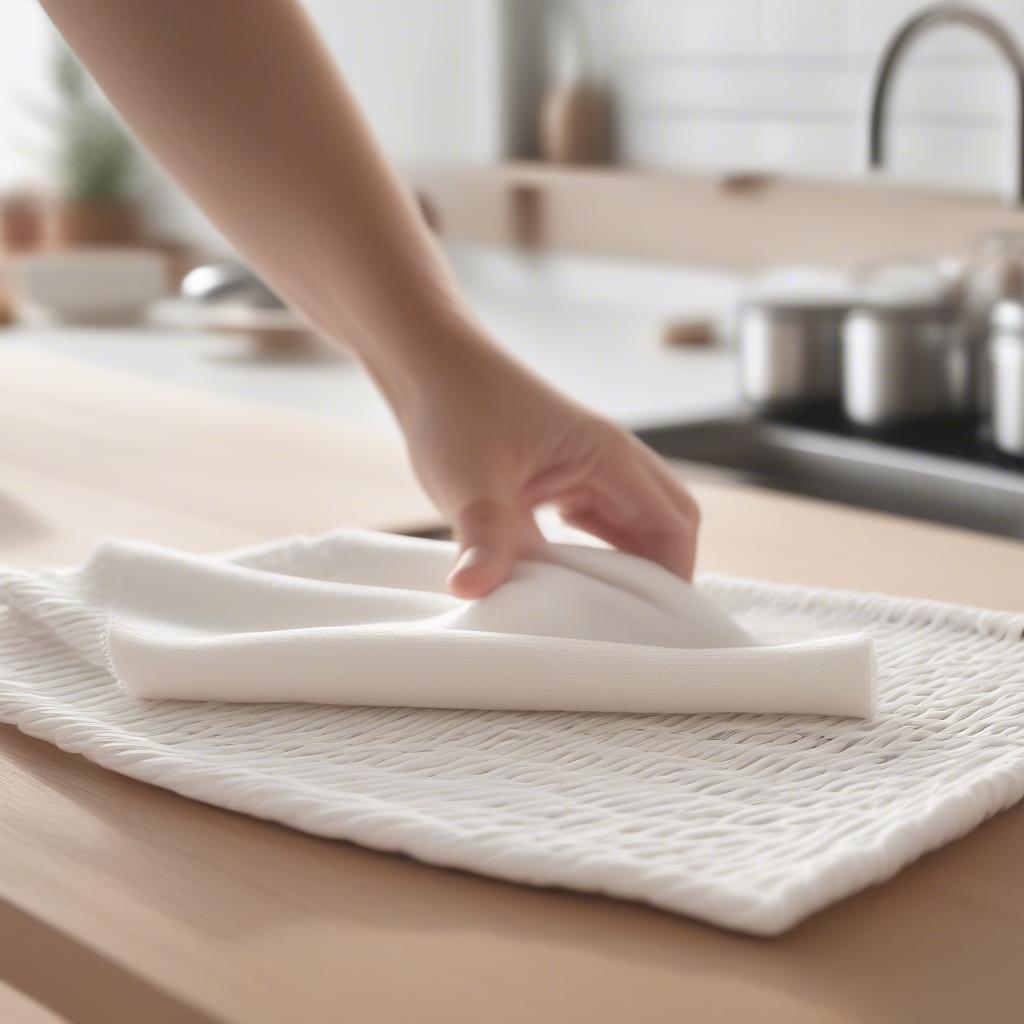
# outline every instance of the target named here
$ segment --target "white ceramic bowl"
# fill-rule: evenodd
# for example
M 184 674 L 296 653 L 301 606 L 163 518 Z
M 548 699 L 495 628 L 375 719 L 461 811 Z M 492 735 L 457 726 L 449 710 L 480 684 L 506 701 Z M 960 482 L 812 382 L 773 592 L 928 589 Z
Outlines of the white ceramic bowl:
M 8 269 L 15 299 L 21 313 L 31 319 L 43 317 L 66 323 L 115 323 L 135 320 L 156 300 L 168 292 L 168 269 L 165 255 L 158 250 L 136 249 L 98 248 L 94 249 L 74 249 L 21 256 L 9 262 Z

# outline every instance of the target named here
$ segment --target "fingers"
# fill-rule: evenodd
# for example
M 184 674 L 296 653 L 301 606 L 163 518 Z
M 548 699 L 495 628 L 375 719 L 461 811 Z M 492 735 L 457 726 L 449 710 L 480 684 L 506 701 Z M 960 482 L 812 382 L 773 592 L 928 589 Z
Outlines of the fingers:
M 686 567 L 680 572 L 688 581 L 692 579 L 696 561 L 697 541 L 701 520 L 701 509 L 690 493 L 668 470 L 660 458 L 651 453 L 651 464 L 648 470 L 655 484 L 682 518 L 680 526 L 686 539 Z
M 554 501 L 566 522 L 594 535 L 621 550 L 653 560 L 686 580 L 693 579 L 699 510 L 692 496 L 673 476 L 659 457 L 638 441 L 618 430 L 604 438 L 600 458 L 554 463 L 514 492 L 505 493 L 500 482 L 511 475 L 503 474 L 483 493 L 497 496 L 469 500 L 450 518 L 460 551 L 447 583 L 452 593 L 464 599 L 482 598 L 508 579 L 518 559 L 529 555 L 533 547 L 544 543 L 531 512 L 534 505 Z
M 662 491 L 683 516 L 691 522 L 695 530 L 699 526 L 701 519 L 700 507 L 692 495 L 669 470 L 663 460 L 650 449 L 639 443 L 639 448 L 645 458 L 646 467 Z
M 531 513 L 515 506 L 512 502 L 499 499 L 483 499 L 469 504 L 457 516 L 453 525 L 459 546 L 459 554 L 454 568 L 448 578 L 449 589 L 457 597 L 473 599 L 485 596 L 507 579 L 524 550 L 541 539 Z
M 692 579 L 696 550 L 696 539 L 699 514 L 693 498 L 679 486 L 654 456 L 649 460 L 637 446 L 607 467 L 589 483 L 586 494 L 561 503 L 562 516 L 568 523 L 591 533 L 620 549 L 655 561 L 687 580 Z

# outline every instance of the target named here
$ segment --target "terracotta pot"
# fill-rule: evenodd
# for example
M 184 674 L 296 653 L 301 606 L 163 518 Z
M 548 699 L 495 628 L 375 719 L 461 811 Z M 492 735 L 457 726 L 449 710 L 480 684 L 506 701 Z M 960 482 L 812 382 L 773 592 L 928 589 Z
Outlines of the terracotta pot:
M 11 194 L 0 200 L 0 245 L 9 252 L 27 251 L 37 247 L 42 241 L 44 230 L 43 207 L 38 198 L 30 194 Z
M 136 243 L 140 237 L 140 217 L 138 208 L 131 204 L 117 204 L 66 202 L 57 206 L 53 213 L 52 237 L 56 243 L 66 245 L 97 245 Z

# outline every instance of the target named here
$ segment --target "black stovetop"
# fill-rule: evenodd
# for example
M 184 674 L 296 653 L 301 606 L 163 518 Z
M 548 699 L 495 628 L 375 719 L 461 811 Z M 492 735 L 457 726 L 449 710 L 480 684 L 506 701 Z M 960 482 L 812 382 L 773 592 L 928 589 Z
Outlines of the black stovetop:
M 988 425 L 970 418 L 948 418 L 914 421 L 883 429 L 867 429 L 852 423 L 835 409 L 794 412 L 774 412 L 760 417 L 763 421 L 845 438 L 867 440 L 895 448 L 964 461 L 973 464 L 1024 473 L 1024 458 L 1010 455 L 1000 451 L 991 443 Z

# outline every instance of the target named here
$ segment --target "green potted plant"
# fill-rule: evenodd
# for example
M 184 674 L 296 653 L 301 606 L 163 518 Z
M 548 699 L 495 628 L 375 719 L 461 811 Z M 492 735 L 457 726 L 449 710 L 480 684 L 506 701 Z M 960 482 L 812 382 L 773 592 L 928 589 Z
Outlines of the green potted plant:
M 67 244 L 112 244 L 134 242 L 139 238 L 139 213 L 136 201 L 138 159 L 134 141 L 119 119 L 102 97 L 86 71 L 67 48 L 62 45 L 54 52 L 53 77 L 59 104 L 55 120 L 57 132 L 56 165 L 59 193 L 54 215 L 54 232 L 57 241 Z

